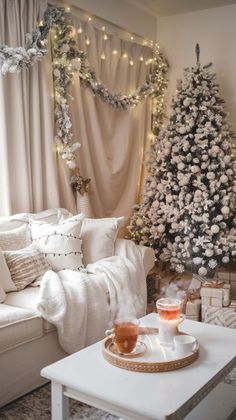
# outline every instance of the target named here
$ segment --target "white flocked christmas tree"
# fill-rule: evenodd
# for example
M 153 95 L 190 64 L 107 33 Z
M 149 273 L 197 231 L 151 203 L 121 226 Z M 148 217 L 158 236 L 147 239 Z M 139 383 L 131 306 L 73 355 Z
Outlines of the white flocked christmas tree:
M 223 101 L 220 96 L 215 74 L 209 70 L 211 65 L 202 66 L 199 61 L 199 45 L 196 46 L 197 62 L 195 66 L 185 70 L 183 81 L 178 81 L 176 95 L 172 98 L 171 114 L 167 128 L 163 130 L 159 137 L 154 136 L 151 148 L 150 156 L 147 162 L 147 178 L 142 203 L 136 206 L 129 228 L 132 238 L 135 242 L 154 247 L 157 260 L 168 261 L 172 270 L 179 272 L 189 271 L 196 272 L 200 275 L 211 277 L 219 266 L 232 260 L 236 254 L 236 230 L 235 225 L 236 209 L 236 192 L 234 148 L 232 141 L 233 135 L 229 127 Z

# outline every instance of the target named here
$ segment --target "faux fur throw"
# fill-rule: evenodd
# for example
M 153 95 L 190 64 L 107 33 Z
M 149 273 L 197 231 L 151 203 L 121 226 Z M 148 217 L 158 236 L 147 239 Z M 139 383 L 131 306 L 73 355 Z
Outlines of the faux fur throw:
M 106 329 L 111 326 L 116 316 L 135 316 L 140 317 L 145 314 L 146 304 L 146 283 L 142 259 L 138 249 L 133 243 L 129 242 L 123 246 L 119 253 L 120 255 L 104 259 L 87 266 L 87 272 L 77 272 L 69 270 L 64 270 L 57 273 L 49 270 L 43 277 L 40 289 L 38 308 L 44 318 L 57 327 L 59 342 L 63 349 L 68 353 L 72 353 L 92 343 L 104 338 Z

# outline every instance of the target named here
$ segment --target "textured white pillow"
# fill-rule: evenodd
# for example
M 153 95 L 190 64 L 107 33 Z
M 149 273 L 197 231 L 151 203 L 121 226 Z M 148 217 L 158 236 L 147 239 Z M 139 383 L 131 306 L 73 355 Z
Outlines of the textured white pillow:
M 81 235 L 82 243 L 83 261 L 85 266 L 90 263 L 93 263 L 101 259 L 113 256 L 114 254 L 114 243 L 116 239 L 119 229 L 122 223 L 125 219 L 123 216 L 118 218 L 104 218 L 98 219 L 88 218 L 84 218 L 82 226 Z
M 0 249 L 0 284 L 5 292 L 7 292 L 16 291 L 17 289 L 14 283 L 11 278 L 11 275 L 6 262 L 2 251 Z
M 14 250 L 21 249 L 30 245 L 31 241 L 29 232 L 28 231 L 28 224 L 24 224 L 24 225 L 8 231 L 0 232 L 0 246 L 2 250 Z
M 33 243 L 37 245 L 45 255 L 46 259 L 54 271 L 57 271 L 65 269 L 78 270 L 83 267 L 81 245 L 81 228 L 84 215 L 82 214 L 67 219 L 59 224 L 44 223 L 31 220 L 30 225 L 31 232 Z
M 2 286 L 0 284 L 0 303 L 3 303 L 6 297 L 6 294 Z
M 47 271 L 51 269 L 47 262 L 45 258 L 43 253 L 33 243 L 31 245 L 25 248 L 19 250 L 11 251 L 4 251 L 5 259 L 11 274 L 11 278 L 15 285 L 18 291 L 23 289 L 41 276 Z

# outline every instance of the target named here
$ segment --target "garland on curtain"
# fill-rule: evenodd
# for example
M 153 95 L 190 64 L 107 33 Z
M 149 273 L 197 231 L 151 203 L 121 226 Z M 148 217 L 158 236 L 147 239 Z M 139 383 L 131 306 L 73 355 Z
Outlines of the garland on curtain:
M 75 30 L 71 22 L 71 15 L 63 8 L 49 5 L 44 14 L 43 20 L 35 30 L 26 35 L 26 47 L 11 48 L 5 45 L 0 47 L 0 61 L 1 71 L 4 75 L 8 72 L 13 73 L 29 67 L 42 58 L 47 52 L 47 36 L 50 30 L 53 29 L 52 47 L 53 61 L 54 103 L 56 130 L 55 141 L 58 153 L 72 171 L 74 169 L 74 174 L 71 178 L 71 185 L 74 191 L 79 191 L 82 195 L 87 192 L 90 179 L 85 179 L 81 176 L 77 165 L 75 152 L 82 145 L 77 141 L 72 144 L 72 125 L 69 110 L 69 101 L 73 99 L 69 92 L 74 77 L 74 73 L 78 72 L 82 85 L 90 88 L 94 95 L 98 95 L 103 101 L 118 109 L 125 110 L 136 107 L 145 97 L 151 96 L 153 100 L 152 121 L 153 135 L 157 135 L 164 116 L 164 92 L 167 85 L 166 73 L 169 67 L 157 44 L 153 49 L 153 56 L 150 74 L 147 75 L 145 83 L 133 92 L 126 95 L 119 93 L 112 93 L 98 80 L 94 71 L 90 68 L 86 53 L 78 49 L 74 38 Z

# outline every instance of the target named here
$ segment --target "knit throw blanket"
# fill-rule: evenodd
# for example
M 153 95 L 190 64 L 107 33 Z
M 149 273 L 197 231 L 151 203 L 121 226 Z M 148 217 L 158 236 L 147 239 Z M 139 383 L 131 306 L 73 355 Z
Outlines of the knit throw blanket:
M 105 330 L 111 326 L 116 316 L 128 317 L 132 316 L 139 317 L 145 315 L 146 305 L 146 282 L 142 258 L 138 249 L 131 241 L 128 247 L 125 243 L 118 256 L 110 257 L 88 265 L 85 272 L 78 272 L 70 270 L 65 270 L 58 272 L 49 271 L 44 274 L 40 288 L 38 309 L 44 318 L 57 327 L 59 343 L 67 353 L 72 353 L 105 337 Z

